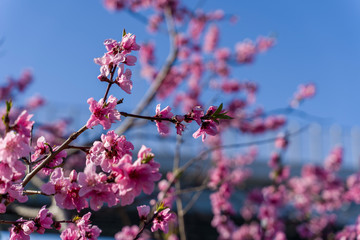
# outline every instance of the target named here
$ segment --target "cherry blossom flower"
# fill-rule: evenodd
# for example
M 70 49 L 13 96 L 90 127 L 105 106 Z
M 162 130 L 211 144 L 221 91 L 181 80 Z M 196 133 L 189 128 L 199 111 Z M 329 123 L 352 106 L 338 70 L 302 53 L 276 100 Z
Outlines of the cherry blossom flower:
M 87 102 L 90 105 L 89 110 L 90 110 L 92 114 L 87 122 L 86 126 L 87 128 L 91 128 L 99 124 L 101 124 L 105 130 L 110 128 L 112 123 L 116 123 L 116 120 L 120 120 L 120 114 L 115 108 L 117 104 L 117 98 L 112 96 L 109 96 L 108 100 L 105 104 L 103 98 L 100 99 L 99 102 L 95 101 L 93 98 L 89 98 Z
M 62 168 L 56 168 L 50 177 L 50 181 L 42 186 L 41 189 L 43 192 L 49 195 L 55 195 L 55 199 L 57 204 L 62 208 L 69 209 L 77 209 L 78 213 L 82 209 L 88 207 L 88 204 L 85 198 L 80 196 L 79 193 L 81 187 L 79 185 L 76 181 L 77 175 L 75 169 L 71 172 L 69 177 L 65 177 Z
M 115 176 L 115 183 L 113 186 L 113 190 L 118 192 L 119 197 L 121 200 L 121 206 L 131 204 L 136 196 L 140 195 L 142 189 L 145 194 L 151 194 L 154 188 L 154 182 L 159 180 L 161 176 L 159 169 L 160 165 L 153 160 L 153 154 L 149 154 L 149 149 L 143 146 L 139 157 L 134 163 L 130 163 L 132 162 L 131 156 L 127 154 L 122 158 L 119 164 L 118 168 L 113 167 L 113 173 Z
M 47 208 L 46 210 L 46 206 L 43 206 L 40 210 L 37 216 L 34 220 L 36 228 L 36 231 L 41 234 L 44 234 L 45 230 L 45 229 L 49 229 L 53 228 L 51 226 L 53 223 L 52 216 L 53 218 L 52 212 L 51 214 Z
M 146 220 L 147 217 L 150 212 L 150 207 L 146 205 L 140 205 L 142 206 L 137 206 L 137 208 L 138 214 L 141 220 Z
M 73 223 L 69 224 L 66 229 L 62 232 L 60 236 L 62 240 L 73 240 L 78 239 L 85 240 L 96 240 L 99 236 L 101 232 L 101 231 L 97 226 L 93 225 L 91 225 L 91 221 L 89 220 L 91 215 L 90 211 L 89 213 L 85 214 L 82 218 L 76 220 L 74 225 Z
M 104 173 L 96 174 L 96 165 L 93 163 L 89 163 L 85 168 L 84 172 L 80 172 L 78 175 L 78 181 L 80 188 L 79 192 L 79 196 L 90 200 L 90 205 L 91 209 L 95 210 L 99 210 L 102 206 L 105 201 L 109 207 L 113 206 L 118 203 L 115 195 L 111 188 L 111 185 L 106 183 L 107 177 Z
M 204 120 L 200 128 L 193 134 L 193 136 L 195 139 L 201 136 L 202 136 L 202 141 L 205 141 L 206 135 L 207 134 L 212 135 L 210 136 L 215 136 L 218 132 L 215 121 L 210 120 Z
M 126 92 L 126 93 L 131 94 L 131 90 L 133 85 L 131 79 L 132 73 L 130 69 L 126 69 L 126 71 L 124 71 L 124 64 L 120 64 L 118 70 L 118 76 L 116 82 L 117 85 Z
M 133 51 L 138 51 L 140 48 L 140 44 L 139 46 L 136 42 L 136 36 L 134 34 L 128 33 L 125 36 L 124 35 L 120 44 L 123 49 L 125 50 L 124 52 L 125 54 L 130 52 Z
M 161 135 L 165 135 L 169 134 L 170 129 L 169 128 L 169 122 L 164 120 L 155 120 L 158 131 Z M 156 115 L 153 117 L 164 118 L 172 118 L 173 114 L 172 112 L 171 114 L 171 108 L 168 106 L 162 110 L 160 110 L 160 104 L 158 104 L 156 108 Z
M 167 233 L 169 230 L 169 223 L 175 220 L 176 218 L 175 214 L 170 212 L 170 210 L 171 209 L 167 208 L 158 213 L 153 221 L 153 224 L 151 228 L 151 231 L 154 232 L 159 229 L 165 233 Z
M 103 171 L 107 172 L 111 171 L 112 166 L 118 164 L 123 156 L 126 154 L 130 154 L 134 147 L 132 143 L 126 140 L 125 136 L 121 136 L 117 135 L 114 131 L 109 131 L 106 135 L 102 134 L 101 137 L 101 141 L 95 141 L 89 151 L 89 154 L 87 154 L 87 165 L 91 162 L 97 165 L 100 165 Z
M 132 225 L 134 226 L 126 226 L 122 228 L 122 230 L 115 235 L 115 240 L 133 240 L 138 233 L 139 231 L 139 227 L 136 225 Z M 149 235 L 145 230 L 140 236 L 138 239 L 141 240 L 145 240 L 150 239 Z
M 30 150 L 27 137 L 22 136 L 24 135 L 17 134 L 13 131 L 9 131 L 4 138 L 0 138 L 0 154 L 2 157 L 3 161 L 5 161 L 11 164 L 16 160 L 29 154 Z
M 15 121 L 13 129 L 19 134 L 24 136 L 28 138 L 30 138 L 31 134 L 32 126 L 33 128 L 34 121 L 30 121 L 33 115 L 32 114 L 28 114 L 26 110 L 24 110 L 18 117 Z

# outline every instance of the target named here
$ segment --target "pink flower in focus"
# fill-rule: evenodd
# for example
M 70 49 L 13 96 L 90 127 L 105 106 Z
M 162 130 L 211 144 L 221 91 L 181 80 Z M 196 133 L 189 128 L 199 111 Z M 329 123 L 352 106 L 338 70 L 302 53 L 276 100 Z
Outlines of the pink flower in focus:
M 95 210 L 99 210 L 102 206 L 105 201 L 109 207 L 113 206 L 118 202 L 115 195 L 111 188 L 111 184 L 107 184 L 107 176 L 102 172 L 98 174 L 96 172 L 96 165 L 93 163 L 89 163 L 85 168 L 84 172 L 80 172 L 78 175 L 78 182 L 80 186 L 79 195 L 81 197 L 87 198 L 87 199 L 91 198 L 90 205 L 91 209 Z
M 87 102 L 90 105 L 89 110 L 90 110 L 92 114 L 87 122 L 86 126 L 87 128 L 91 128 L 99 124 L 101 124 L 105 130 L 110 128 L 112 123 L 116 123 L 116 120 L 120 120 L 120 114 L 115 108 L 117 104 L 117 98 L 111 95 L 108 99 L 107 103 L 104 104 L 104 101 L 102 97 L 99 101 L 100 102 L 95 101 L 93 98 L 89 98 Z
M 53 215 L 49 212 L 49 210 L 44 207 L 46 206 L 43 206 L 40 210 L 37 216 L 34 220 L 35 223 L 37 228 L 36 231 L 41 234 L 44 234 L 45 230 L 45 229 L 49 229 L 53 228 L 50 226 L 53 224 L 53 220 L 52 219 Z
M 96 165 L 100 165 L 103 171 L 107 172 L 111 171 L 113 165 L 117 165 L 125 154 L 130 154 L 134 147 L 132 143 L 126 140 L 125 136 L 121 136 L 117 135 L 114 131 L 109 131 L 106 135 L 104 134 L 101 135 L 101 141 L 95 141 L 89 151 L 86 157 L 87 159 L 87 165 L 91 162 Z
M 62 232 L 61 236 L 60 236 L 62 240 L 97 240 L 101 232 L 101 231 L 97 226 L 93 225 L 91 225 L 91 221 L 89 220 L 91 215 L 90 211 L 89 213 L 85 214 L 81 219 L 76 220 L 75 224 L 69 224 L 66 229 Z
M 33 116 L 32 114 L 28 114 L 26 110 L 24 110 L 18 117 L 15 121 L 14 125 L 14 129 L 18 134 L 23 135 L 28 138 L 30 137 L 33 124 L 34 124 L 34 121 L 30 121 L 31 117 Z
M 16 221 L 19 222 L 14 225 L 12 225 L 12 227 L 10 230 L 10 236 L 9 240 L 30 240 L 30 238 L 29 233 L 30 235 L 33 231 L 34 226 L 32 221 L 27 224 L 22 223 L 25 221 L 21 218 Z M 23 228 L 24 226 L 25 230 Z
M 3 161 L 9 161 L 9 163 L 13 163 L 15 161 L 13 161 L 25 156 L 28 156 L 30 149 L 28 141 L 28 138 L 23 135 L 17 134 L 13 131 L 9 131 L 4 138 L 0 138 L 0 156 L 2 156 Z
M 156 115 L 153 117 L 162 118 L 169 118 L 169 119 L 173 117 L 173 113 L 171 113 L 171 108 L 168 106 L 162 110 L 160 110 L 160 104 L 158 104 L 156 108 Z M 158 131 L 161 135 L 167 135 L 169 132 L 169 122 L 165 120 L 155 120 Z
M 130 33 L 127 33 L 125 36 L 124 35 L 120 44 L 121 46 L 124 50 L 124 54 L 130 53 L 132 51 L 136 51 L 140 49 L 140 47 L 136 42 L 136 36 Z
M 157 215 L 153 221 L 153 226 L 151 227 L 151 231 L 154 232 L 159 229 L 163 231 L 165 233 L 167 233 L 169 229 L 169 224 L 170 222 L 175 220 L 176 218 L 175 214 L 170 212 L 170 210 L 171 209 L 167 208 L 158 213 Z
M 131 94 L 131 91 L 133 84 L 131 80 L 132 73 L 130 69 L 126 69 L 126 71 L 124 71 L 124 64 L 120 64 L 118 70 L 118 76 L 116 80 L 116 84 L 126 92 L 126 93 Z
M 42 185 L 41 190 L 45 193 L 49 195 L 55 195 L 55 199 L 58 206 L 62 208 L 69 209 L 77 209 L 78 213 L 82 209 L 88 207 L 88 204 L 85 198 L 79 196 L 80 187 L 76 181 L 77 175 L 74 169 L 71 173 L 69 177 L 64 177 L 63 168 L 56 168 L 53 172 L 50 177 L 50 181 Z
M 37 227 L 35 226 L 35 222 L 33 221 L 27 221 L 25 222 L 21 225 L 22 229 L 26 235 L 29 235 L 35 231 Z
M 106 39 L 104 42 L 105 47 L 108 52 L 111 52 L 112 49 L 119 46 L 118 42 L 116 40 L 110 39 Z
M 68 224 L 66 229 L 61 233 L 60 238 L 63 240 L 72 240 L 79 239 L 79 235 L 78 237 L 79 232 L 75 224 L 69 223 L 71 224 Z
M 115 180 L 115 184 L 113 186 L 113 190 L 118 192 L 121 202 L 122 206 L 126 205 L 131 204 L 136 196 L 140 195 L 142 189 L 145 194 L 152 194 L 154 187 L 154 182 L 159 180 L 161 177 L 159 170 L 160 164 L 159 164 L 153 160 L 153 154 L 149 153 L 146 153 L 148 149 L 143 147 L 142 155 L 133 163 L 131 163 L 131 155 L 125 155 L 121 160 L 118 168 L 113 168 L 113 172 L 116 176 Z

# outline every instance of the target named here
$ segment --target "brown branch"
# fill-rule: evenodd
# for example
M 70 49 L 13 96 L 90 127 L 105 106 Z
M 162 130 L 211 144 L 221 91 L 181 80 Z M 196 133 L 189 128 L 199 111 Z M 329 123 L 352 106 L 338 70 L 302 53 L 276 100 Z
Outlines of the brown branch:
M 53 159 L 57 154 L 63 150 L 82 133 L 88 129 L 86 126 L 84 126 L 81 128 L 76 132 L 72 133 L 68 139 L 55 151 L 49 154 L 48 157 L 31 172 L 26 175 L 22 183 L 22 186 L 25 187 L 32 178 Z
M 34 190 L 25 190 L 24 189 L 23 194 L 28 195 L 37 195 L 52 196 L 47 194 L 46 194 L 40 191 Z
M 122 116 L 127 117 L 137 118 L 150 120 L 153 121 L 168 121 L 173 123 L 177 123 L 175 122 L 177 121 L 171 118 L 165 118 L 153 116 L 146 116 L 134 114 L 132 114 L 124 112 L 119 112 Z
M 181 197 L 177 196 L 176 197 L 176 202 L 178 217 L 179 230 L 180 238 L 182 240 L 186 240 L 186 235 L 184 218 L 184 214 L 182 202 Z M 177 137 L 176 149 L 175 153 L 174 160 L 173 172 L 176 172 L 178 170 L 180 162 L 180 149 L 182 141 L 182 137 L 180 136 Z M 175 183 L 176 192 L 181 190 L 181 187 L 180 178 L 177 178 L 177 180 Z

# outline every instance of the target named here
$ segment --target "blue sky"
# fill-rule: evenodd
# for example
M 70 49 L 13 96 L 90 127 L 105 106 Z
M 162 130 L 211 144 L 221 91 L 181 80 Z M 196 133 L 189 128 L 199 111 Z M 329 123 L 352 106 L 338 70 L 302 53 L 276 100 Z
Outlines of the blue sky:
M 275 1 L 228 1 L 203 1 L 206 9 L 222 8 L 229 13 L 236 14 L 239 18 L 237 25 L 223 23 L 220 46 L 231 46 L 245 38 L 256 39 L 257 36 L 273 34 L 277 35 L 277 45 L 267 53 L 259 56 L 253 65 L 241 68 L 237 72 L 239 79 L 248 79 L 258 82 L 260 86 L 258 102 L 268 110 L 285 106 L 300 83 L 314 82 L 318 88 L 317 96 L 303 105 L 302 109 L 312 114 L 328 118 L 342 125 L 360 125 L 360 113 L 357 109 L 357 104 L 360 100 L 359 88 L 360 84 L 360 45 L 360 2 L 356 0 L 340 1 L 331 0 L 315 1 L 308 0 L 296 1 L 281 0 Z M 152 40 L 167 47 L 167 39 L 163 36 L 157 37 L 144 31 L 144 25 L 124 12 L 112 14 L 103 8 L 100 0 L 55 1 L 35 0 L 31 1 L 21 0 L 16 1 L 2 0 L 0 4 L 0 35 L 6 40 L 0 48 L 1 52 L 0 63 L 0 78 L 3 83 L 8 75 L 17 77 L 24 68 L 34 69 L 35 81 L 26 93 L 27 97 L 37 93 L 43 94 L 50 103 L 78 106 L 87 109 L 86 99 L 92 97 L 99 99 L 105 91 L 105 85 L 98 82 L 96 78 L 99 72 L 98 66 L 93 63 L 93 58 L 101 56 L 104 52 L 102 41 L 108 38 L 120 39 L 122 29 L 135 33 L 139 42 Z M 147 86 L 137 72 L 138 68 L 133 68 L 134 94 L 125 96 L 127 102 L 135 102 L 144 92 Z M 119 89 L 111 92 L 119 96 L 123 94 Z M 159 56 L 160 60 L 167 49 L 163 48 Z

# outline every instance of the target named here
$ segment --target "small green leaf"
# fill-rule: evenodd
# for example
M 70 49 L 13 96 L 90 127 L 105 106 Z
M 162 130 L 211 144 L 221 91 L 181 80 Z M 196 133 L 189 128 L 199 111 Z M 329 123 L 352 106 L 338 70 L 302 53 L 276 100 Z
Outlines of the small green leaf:
M 156 205 L 156 212 L 158 213 L 167 208 L 169 207 L 164 206 L 164 202 L 160 202 L 162 203 Z
M 223 107 L 223 103 L 221 103 L 217 109 L 212 115 L 213 116 L 220 114 L 221 110 L 222 112 Z
M 142 164 L 145 164 L 149 162 L 154 158 L 154 154 L 150 153 L 146 155 L 145 158 L 144 157 L 141 161 Z
M 12 106 L 12 101 L 10 100 L 8 101 L 6 101 L 6 109 L 7 113 L 9 113 Z
M 122 37 L 123 37 L 127 34 L 125 28 L 123 30 Z

